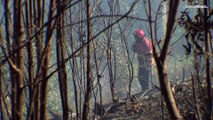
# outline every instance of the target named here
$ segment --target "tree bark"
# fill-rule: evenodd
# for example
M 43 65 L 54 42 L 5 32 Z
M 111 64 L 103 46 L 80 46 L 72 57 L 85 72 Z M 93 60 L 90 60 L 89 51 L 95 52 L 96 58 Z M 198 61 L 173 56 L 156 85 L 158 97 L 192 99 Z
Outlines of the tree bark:
M 14 47 L 17 51 L 15 55 L 14 62 L 17 69 L 13 69 L 13 73 L 14 79 L 11 81 L 13 81 L 12 88 L 12 93 L 13 99 L 12 101 L 14 106 L 12 106 L 13 108 L 12 107 L 14 114 L 13 112 L 12 119 L 15 120 L 22 120 L 23 106 L 23 77 L 22 70 L 23 60 L 22 49 L 18 49 L 22 46 L 23 32 L 22 14 L 22 1 L 20 0 L 15 0 L 14 3 L 14 10 L 13 8 L 14 16 L 13 20 L 14 24 L 13 28 L 14 36 Z
M 175 20 L 179 4 L 179 0 L 174 1 L 170 0 L 169 5 L 169 9 L 168 20 L 166 29 L 166 33 L 165 38 L 162 49 L 160 55 L 158 55 L 154 46 L 153 44 L 153 54 L 156 64 L 158 72 L 159 79 L 162 93 L 167 106 L 167 108 L 173 120 L 177 120 L 182 119 L 182 118 L 176 104 L 176 102 L 174 98 L 173 94 L 170 87 L 170 82 L 168 76 L 168 72 L 166 66 L 166 62 L 169 46 L 171 40 L 172 32 L 175 22 Z
M 90 118 L 88 117 L 90 104 L 89 103 L 91 96 L 92 82 L 93 84 L 92 79 L 92 61 L 91 42 L 87 44 L 87 70 L 86 77 L 87 75 L 86 87 L 86 91 L 83 107 L 82 119 L 88 120 Z M 88 0 L 86 1 L 87 13 L 87 42 L 89 42 L 92 37 L 91 20 L 91 11 L 90 0 Z
M 69 110 L 68 101 L 67 84 L 67 76 L 65 64 L 64 60 L 65 54 L 65 48 L 64 50 L 65 42 L 65 38 L 64 40 L 65 35 L 64 28 L 63 30 L 64 21 L 63 21 L 65 13 L 64 14 L 63 9 L 65 6 L 66 0 L 64 1 L 57 0 L 57 14 L 59 17 L 58 16 L 57 26 L 56 43 L 57 53 L 57 57 L 58 75 L 59 84 L 61 99 L 63 114 L 63 120 L 68 120 L 69 118 Z
M 33 47 L 31 42 L 30 41 L 27 45 L 27 49 L 28 61 L 27 59 L 28 63 L 28 82 L 26 82 L 30 84 L 28 88 L 29 96 L 29 100 L 30 106 L 28 110 L 29 115 L 28 116 L 32 117 L 27 119 L 29 119 L 33 118 L 34 115 L 30 113 L 32 113 L 33 113 L 34 109 L 33 105 L 34 101 L 33 96 L 33 92 L 34 84 L 32 84 L 34 81 L 34 62 L 33 55 L 34 57 L 33 51 Z M 25 9 L 26 25 L 26 32 L 27 30 L 26 35 L 28 39 L 32 34 L 32 32 L 33 32 L 31 28 L 32 28 L 32 10 L 30 6 L 32 6 L 32 2 L 30 1 L 25 1 Z
M 42 31 L 37 34 L 39 35 L 35 36 L 36 53 L 37 59 L 37 72 L 35 81 L 35 85 L 33 89 L 33 91 L 34 109 L 35 109 L 33 115 L 34 113 L 34 119 L 36 120 L 40 120 L 40 94 L 41 89 L 39 81 L 42 80 L 42 76 L 39 75 L 43 72 L 40 71 L 42 59 L 43 44 L 44 35 L 43 35 Z M 43 27 L 44 23 L 44 5 L 45 1 L 43 0 L 39 0 L 37 1 L 33 1 L 33 12 L 35 16 L 34 17 L 35 20 L 34 23 L 37 27 L 38 25 L 38 29 L 41 29 Z M 38 32 L 38 30 L 36 28 L 35 32 Z
M 210 67 L 211 69 L 210 58 L 210 53 L 209 49 L 210 41 L 209 43 L 210 36 L 209 38 L 210 34 L 208 29 L 209 24 L 208 23 L 208 19 L 210 18 L 208 18 L 210 11 L 210 1 L 208 0 L 204 0 L 204 5 L 205 5 L 209 8 L 205 8 L 204 11 L 204 21 L 203 21 L 204 23 L 203 24 L 205 29 L 204 31 L 204 35 L 205 49 L 205 53 L 204 57 L 205 55 L 206 67 L 206 77 L 207 87 L 208 101 L 207 106 L 208 110 L 207 114 L 208 112 L 208 119 L 212 119 L 211 115 L 212 113 L 212 89 L 211 85 L 212 87 L 211 78 L 211 71 Z
M 52 43 L 52 35 L 54 28 L 54 21 L 52 20 L 55 8 L 56 0 L 51 0 L 50 3 L 49 11 L 48 16 L 48 22 L 46 36 L 45 44 L 45 48 L 44 48 L 41 61 L 42 61 L 41 65 L 42 77 L 41 88 L 40 95 L 41 93 L 40 104 L 40 120 L 46 120 L 47 118 L 47 95 L 48 79 L 48 69 L 50 62 L 51 55 Z

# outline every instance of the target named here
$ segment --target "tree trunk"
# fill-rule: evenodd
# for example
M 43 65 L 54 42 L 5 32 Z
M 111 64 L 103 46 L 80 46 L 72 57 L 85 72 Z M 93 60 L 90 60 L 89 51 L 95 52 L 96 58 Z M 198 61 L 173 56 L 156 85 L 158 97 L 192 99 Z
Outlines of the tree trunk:
M 30 113 L 28 116 L 32 117 L 27 119 L 29 119 L 33 118 L 33 114 L 32 114 L 34 109 L 33 105 L 34 101 L 33 96 L 33 92 L 34 84 L 32 84 L 34 81 L 34 62 L 33 55 L 34 57 L 33 50 L 32 42 L 29 42 L 27 45 L 28 63 L 28 82 L 26 82 L 30 84 L 28 88 L 29 94 L 29 98 L 30 106 L 28 110 L 28 113 Z M 32 8 L 31 10 L 32 2 L 30 1 L 25 1 L 25 11 L 27 32 L 26 35 L 28 39 L 32 34 L 32 32 L 33 32 L 31 28 L 32 26 Z
M 14 3 L 14 10 L 13 8 L 14 16 L 14 24 L 13 28 L 14 32 L 14 47 L 16 50 L 14 51 L 17 51 L 16 54 L 14 61 L 15 62 L 13 72 L 14 79 L 12 80 L 13 82 L 12 88 L 13 90 L 12 94 L 13 98 L 13 113 L 14 111 L 12 118 L 14 120 L 22 120 L 23 106 L 23 77 L 22 70 L 23 60 L 22 49 L 19 48 L 22 46 L 23 33 L 22 13 L 22 1 L 20 0 L 15 0 Z
M 51 55 L 52 43 L 52 35 L 54 27 L 54 23 L 52 19 L 53 17 L 56 1 L 57 0 L 51 0 L 50 3 L 49 11 L 48 16 L 48 21 L 47 30 L 46 34 L 45 47 L 43 51 L 42 58 L 44 58 L 40 61 L 42 61 L 41 65 L 42 77 L 41 88 L 40 95 L 41 93 L 40 104 L 40 119 L 42 120 L 46 120 L 47 118 L 47 106 L 46 108 L 47 102 L 47 95 L 48 79 L 48 69 L 50 62 Z
M 208 18 L 210 11 L 210 1 L 208 0 L 204 0 L 204 5 L 205 5 L 209 8 L 205 8 L 204 11 L 204 21 L 203 21 L 204 23 L 203 24 L 205 29 L 204 31 L 204 35 L 205 49 L 205 53 L 206 69 L 206 74 L 207 90 L 208 98 L 207 109 L 208 107 L 208 112 L 207 112 L 209 117 L 208 118 L 208 119 L 212 119 L 211 115 L 212 113 L 212 91 L 211 74 L 210 76 L 211 71 L 210 56 L 209 46 L 210 44 L 209 39 L 210 41 L 210 33 L 208 31 Z
M 67 76 L 65 64 L 64 62 L 65 52 L 64 45 L 65 47 L 65 38 L 64 40 L 65 34 L 64 29 L 62 28 L 64 25 L 64 20 L 63 22 L 64 17 L 65 13 L 64 15 L 63 9 L 65 6 L 66 1 L 63 1 L 57 0 L 57 14 L 59 17 L 58 16 L 57 27 L 57 33 L 56 38 L 57 36 L 56 43 L 57 53 L 57 57 L 58 75 L 59 84 L 61 99 L 63 114 L 63 120 L 68 120 L 69 118 L 69 110 L 68 101 L 67 84 Z
M 34 104 L 33 104 L 35 109 L 34 112 L 34 119 L 36 120 L 40 120 L 40 96 L 41 90 L 39 81 L 42 80 L 42 76 L 39 75 L 43 72 L 40 71 L 42 59 L 43 42 L 44 37 L 42 31 L 38 33 L 37 37 L 36 35 L 35 37 L 36 43 L 35 41 L 36 48 L 37 64 L 37 72 L 35 81 L 35 85 L 33 89 L 33 95 Z M 38 25 L 38 29 L 41 29 L 43 27 L 44 23 L 44 5 L 45 1 L 43 0 L 39 0 L 37 1 L 33 1 L 33 10 L 35 17 L 34 15 L 35 23 L 34 23 L 37 27 Z M 38 30 L 36 28 L 35 32 L 38 32 Z
M 166 62 L 169 46 L 171 39 L 173 29 L 175 22 L 175 20 L 179 4 L 179 0 L 174 1 L 170 0 L 169 5 L 169 11 L 167 23 L 166 32 L 164 40 L 162 49 L 159 57 L 154 46 L 153 44 L 153 54 L 156 64 L 158 72 L 159 80 L 161 88 L 161 91 L 162 93 L 167 106 L 167 108 L 173 120 L 177 120 L 182 119 L 182 118 L 176 104 L 176 102 L 174 98 L 173 94 L 170 87 L 170 82 L 168 78 L 168 74 L 166 66 Z
M 84 101 L 83 108 L 82 119 L 85 119 L 86 120 L 90 118 L 88 117 L 90 104 L 89 103 L 91 96 L 92 82 L 93 84 L 92 77 L 92 59 L 91 44 L 90 39 L 92 38 L 91 19 L 91 11 L 90 0 L 88 0 L 86 1 L 87 13 L 87 42 L 89 42 L 88 44 L 87 45 L 87 78 L 85 99 Z

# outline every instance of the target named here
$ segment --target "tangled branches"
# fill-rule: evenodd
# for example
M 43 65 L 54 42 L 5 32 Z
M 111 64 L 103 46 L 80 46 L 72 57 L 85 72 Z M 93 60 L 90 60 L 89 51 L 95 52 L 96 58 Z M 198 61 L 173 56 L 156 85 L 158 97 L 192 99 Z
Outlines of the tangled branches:
M 207 17 L 207 22 L 204 21 L 204 14 L 202 10 L 200 9 L 197 10 L 197 14 L 193 17 L 190 16 L 188 11 L 187 10 L 189 9 L 185 9 L 181 14 L 180 18 L 178 18 L 177 25 L 178 23 L 179 27 L 184 27 L 187 33 L 185 36 L 186 42 L 187 40 L 187 45 L 183 45 L 186 51 L 186 53 L 188 56 L 191 52 L 192 45 L 196 46 L 195 47 L 199 52 L 197 53 L 201 54 L 205 53 L 203 51 L 202 43 L 204 42 L 203 33 L 206 30 L 204 29 L 209 29 L 208 30 L 209 33 L 211 28 L 212 30 L 212 27 L 213 21 L 210 19 L 213 14 L 211 14 L 208 16 Z M 191 41 L 189 41 L 189 36 L 191 37 Z M 207 26 L 207 28 L 206 27 L 203 26 Z M 204 25 L 205 24 L 207 25 Z

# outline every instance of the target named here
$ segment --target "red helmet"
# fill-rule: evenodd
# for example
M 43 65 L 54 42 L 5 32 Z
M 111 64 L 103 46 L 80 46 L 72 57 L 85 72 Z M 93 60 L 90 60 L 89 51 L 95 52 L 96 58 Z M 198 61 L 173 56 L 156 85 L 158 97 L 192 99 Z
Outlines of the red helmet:
M 141 38 L 144 38 L 145 35 L 143 30 L 139 29 L 136 29 L 138 30 L 135 30 L 134 35 L 135 35 Z

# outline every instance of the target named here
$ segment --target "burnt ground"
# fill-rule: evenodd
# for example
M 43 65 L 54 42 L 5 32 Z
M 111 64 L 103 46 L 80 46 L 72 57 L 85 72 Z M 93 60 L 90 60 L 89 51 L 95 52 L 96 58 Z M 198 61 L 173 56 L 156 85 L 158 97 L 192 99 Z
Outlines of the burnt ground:
M 101 116 L 100 112 L 100 108 L 98 111 L 99 115 L 95 115 L 94 113 L 93 119 L 106 120 L 157 120 L 159 119 L 170 120 L 170 117 L 167 110 L 165 102 L 163 102 L 163 98 L 161 95 L 160 90 L 156 87 L 154 87 L 154 88 L 145 93 L 139 93 L 134 95 L 129 99 L 124 99 L 118 100 L 113 103 L 108 104 L 103 106 L 104 108 L 104 112 Z M 180 112 L 184 119 L 190 120 L 194 120 L 199 119 L 206 120 L 207 112 L 207 95 L 205 91 L 207 86 L 203 83 L 199 82 L 193 82 L 190 80 L 191 81 L 187 81 L 176 84 L 173 85 L 173 89 L 175 98 Z

